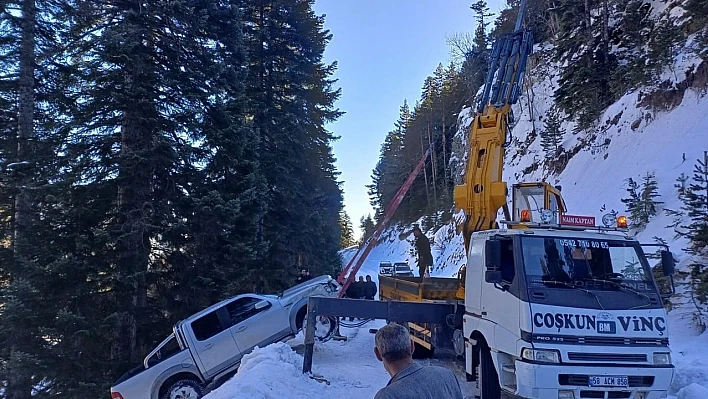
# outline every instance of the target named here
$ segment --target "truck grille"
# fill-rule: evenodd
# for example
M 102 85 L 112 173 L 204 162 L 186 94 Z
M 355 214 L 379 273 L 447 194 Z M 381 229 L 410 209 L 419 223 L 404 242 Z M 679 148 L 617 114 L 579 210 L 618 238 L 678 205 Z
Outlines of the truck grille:
M 589 384 L 589 375 L 567 374 L 559 374 L 558 379 L 560 385 L 569 386 L 583 386 L 587 387 Z M 629 387 L 633 388 L 640 387 L 651 387 L 654 382 L 654 376 L 628 376 Z
M 534 342 L 547 342 L 551 341 L 555 343 L 566 344 L 577 344 L 601 346 L 669 346 L 668 338 L 645 338 L 647 339 L 637 338 L 609 337 L 591 336 L 564 336 L 541 334 L 534 334 L 532 338 Z M 539 337 L 543 337 L 545 339 L 539 339 Z
M 568 359 L 574 361 L 610 362 L 647 362 L 647 354 L 626 354 L 604 353 L 586 353 L 568 352 Z
M 591 391 L 581 390 L 580 393 L 580 398 L 583 399 L 606 399 L 604 398 L 611 399 L 625 399 L 631 397 L 631 392 L 627 391 L 611 391 L 607 392 L 607 397 L 605 391 Z

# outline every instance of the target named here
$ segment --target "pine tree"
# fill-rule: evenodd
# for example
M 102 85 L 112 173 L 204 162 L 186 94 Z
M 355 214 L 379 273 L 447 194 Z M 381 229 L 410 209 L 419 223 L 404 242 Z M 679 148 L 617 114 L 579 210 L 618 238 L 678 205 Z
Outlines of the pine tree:
M 625 180 L 627 184 L 626 190 L 629 196 L 620 200 L 626 205 L 626 209 L 629 214 L 629 219 L 634 228 L 635 226 L 639 227 L 641 224 L 641 205 L 640 188 L 638 183 L 632 178 L 629 178 Z
M 0 216 L 4 222 L 0 227 L 0 237 L 5 245 L 0 246 L 1 276 L 0 292 L 3 300 L 3 311 L 0 315 L 0 379 L 4 381 L 3 398 L 30 398 L 35 387 L 52 373 L 56 365 L 45 340 L 55 338 L 51 334 L 51 326 L 54 320 L 57 298 L 54 294 L 54 273 L 49 264 L 58 258 L 56 228 L 63 222 L 56 217 L 59 207 L 56 198 L 64 184 L 54 179 L 57 167 L 56 144 L 57 124 L 62 108 L 62 88 L 55 85 L 54 74 L 63 55 L 58 39 L 67 31 L 60 5 L 42 1 L 5 1 L 0 4 L 0 71 L 0 161 L 3 167 L 2 185 L 0 185 Z
M 708 152 L 704 151 L 703 158 L 697 160 L 691 182 L 685 193 L 683 209 L 689 218 L 690 222 L 683 226 L 684 234 L 690 241 L 687 251 L 695 257 L 691 270 L 691 278 L 695 294 L 698 300 L 704 303 L 708 302 L 708 268 L 705 263 L 708 256 Z
M 672 222 L 665 227 L 673 229 L 676 233 L 676 238 L 680 237 L 681 233 L 678 229 L 683 220 L 684 216 L 684 212 L 681 210 L 669 209 L 671 208 L 665 208 L 664 213 L 668 216 L 672 218 Z M 686 195 L 688 176 L 682 173 L 676 180 L 674 187 L 676 191 L 677 198 L 683 203 L 685 200 L 685 193 Z
M 652 217 L 656 215 L 657 211 L 656 206 L 664 203 L 656 199 L 659 197 L 658 190 L 658 185 L 654 173 L 647 173 L 643 178 L 642 184 L 637 183 L 634 179 L 630 178 L 626 180 L 628 186 L 626 190 L 630 196 L 621 200 L 626 206 L 632 228 L 641 229 L 647 225 Z
M 664 202 L 656 200 L 660 196 L 658 192 L 658 185 L 654 173 L 648 173 L 643 178 L 641 194 L 641 202 L 642 214 L 644 222 L 648 223 L 649 219 L 657 214 L 656 207 Z
M 370 215 L 366 215 L 361 217 L 360 222 L 360 229 L 362 234 L 360 242 L 363 244 L 372 236 L 375 230 L 376 226 L 373 220 Z
M 354 234 L 352 222 L 347 212 L 342 210 L 340 214 L 340 228 L 342 232 L 341 248 L 346 248 L 354 245 L 356 241 L 354 237 Z
M 253 273 L 254 287 L 258 292 L 270 292 L 284 289 L 292 283 L 300 264 L 307 264 L 312 273 L 326 273 L 339 263 L 338 251 L 340 247 L 339 213 L 342 206 L 342 194 L 331 146 L 336 137 L 324 128 L 326 124 L 337 119 L 342 113 L 333 106 L 341 91 L 332 87 L 335 82 L 331 77 L 337 64 L 323 64 L 323 55 L 325 47 L 332 35 L 323 28 L 324 18 L 313 13 L 311 0 L 285 1 L 248 0 L 243 5 L 245 38 L 249 48 L 249 71 L 246 86 L 248 99 L 247 113 L 252 116 L 254 127 L 260 139 L 260 165 L 266 184 L 266 204 L 260 221 L 264 241 L 268 247 L 262 263 L 262 270 Z
M 608 0 L 596 2 L 590 1 L 560 0 L 560 29 L 555 60 L 566 64 L 561 73 L 554 96 L 557 104 L 565 113 L 574 117 L 578 121 L 577 130 L 587 130 L 596 122 L 602 111 L 614 101 L 610 80 L 617 63 L 615 56 L 609 52 L 610 28 L 608 24 L 609 12 Z M 601 18 L 592 18 L 592 14 L 599 14 Z
M 561 126 L 561 121 L 556 108 L 552 108 L 547 115 L 547 117 L 544 123 L 544 130 L 540 133 L 541 139 L 541 144 L 546 154 L 546 159 L 553 160 L 558 155 L 559 147 L 563 139 L 564 133 Z

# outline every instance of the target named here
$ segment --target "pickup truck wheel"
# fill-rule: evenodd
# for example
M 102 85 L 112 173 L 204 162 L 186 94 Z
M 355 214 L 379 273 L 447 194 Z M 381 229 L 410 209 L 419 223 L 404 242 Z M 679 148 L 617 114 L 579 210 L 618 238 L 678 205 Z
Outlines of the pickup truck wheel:
M 334 331 L 336 324 L 336 320 L 330 317 L 318 316 L 315 325 L 315 338 L 320 341 L 325 341 L 329 339 Z M 304 332 L 307 325 L 307 313 L 302 321 L 301 328 Z
M 201 399 L 204 395 L 203 389 L 199 383 L 193 380 L 185 379 L 184 380 L 180 380 L 172 384 L 168 389 L 163 399 Z
M 481 399 L 501 399 L 501 390 L 496 370 L 492 360 L 490 348 L 483 347 L 480 351 L 480 364 L 479 389 Z

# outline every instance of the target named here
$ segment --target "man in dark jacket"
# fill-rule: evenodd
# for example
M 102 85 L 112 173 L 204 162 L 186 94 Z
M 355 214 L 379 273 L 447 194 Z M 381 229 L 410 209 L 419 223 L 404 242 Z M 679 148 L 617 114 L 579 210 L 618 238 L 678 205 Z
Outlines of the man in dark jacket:
M 297 279 L 296 282 L 298 284 L 302 283 L 311 279 L 311 277 L 309 271 L 304 269 L 302 270 L 301 270 L 300 274 Z
M 416 249 L 418 253 L 418 261 L 419 275 L 422 281 L 425 273 L 428 267 L 432 266 L 433 262 L 433 258 L 431 253 L 430 242 L 426 236 L 422 232 L 418 225 L 415 225 L 413 231 L 416 238 L 415 245 Z
M 377 287 L 375 282 L 373 282 L 370 275 L 366 275 L 366 281 L 364 284 L 365 288 L 364 293 L 365 293 L 364 298 L 368 300 L 373 300 L 377 292 Z

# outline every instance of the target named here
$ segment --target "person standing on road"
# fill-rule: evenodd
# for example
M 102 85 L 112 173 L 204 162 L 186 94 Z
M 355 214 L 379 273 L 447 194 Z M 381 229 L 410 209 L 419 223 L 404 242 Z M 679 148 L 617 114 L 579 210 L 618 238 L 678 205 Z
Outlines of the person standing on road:
M 438 366 L 423 366 L 415 362 L 412 358 L 415 346 L 409 335 L 408 329 L 396 323 L 390 323 L 377 331 L 375 337 L 375 345 L 374 352 L 377 359 L 382 362 L 391 378 L 386 387 L 380 389 L 375 396 L 375 399 L 463 399 L 462 393 L 458 379 L 452 371 Z
M 366 282 L 364 283 L 366 288 L 364 289 L 365 294 L 364 298 L 368 300 L 373 300 L 377 292 L 377 287 L 375 282 L 373 282 L 370 275 L 366 275 Z
M 419 275 L 422 283 L 426 271 L 433 263 L 433 259 L 430 246 L 430 242 L 426 236 L 421 230 L 418 225 L 414 225 L 413 232 L 416 238 L 415 245 L 416 249 L 418 253 L 418 261 Z

